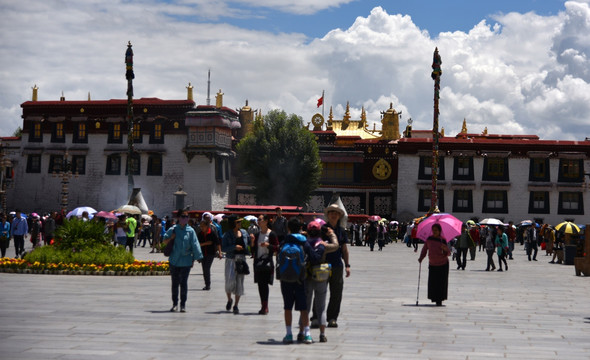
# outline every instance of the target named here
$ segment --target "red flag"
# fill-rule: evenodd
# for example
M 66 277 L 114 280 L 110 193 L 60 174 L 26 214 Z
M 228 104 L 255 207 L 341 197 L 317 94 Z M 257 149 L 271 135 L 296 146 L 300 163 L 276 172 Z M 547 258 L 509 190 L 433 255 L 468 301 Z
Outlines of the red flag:
M 317 106 L 318 108 L 323 105 L 324 96 L 322 94 L 322 98 L 321 96 L 317 101 Z

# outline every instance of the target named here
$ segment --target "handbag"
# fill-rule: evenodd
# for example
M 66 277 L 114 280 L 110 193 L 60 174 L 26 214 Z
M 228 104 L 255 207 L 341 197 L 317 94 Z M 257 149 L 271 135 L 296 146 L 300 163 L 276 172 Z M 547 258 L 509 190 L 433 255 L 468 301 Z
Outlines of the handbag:
M 166 244 L 163 250 L 163 255 L 168 257 L 170 256 L 174 246 L 175 238 L 171 238 L 173 239 L 169 239 L 169 240 Z
M 242 275 L 246 275 L 250 274 L 249 266 L 248 265 L 245 259 L 236 259 L 235 261 L 236 273 Z
M 254 261 L 254 269 L 256 273 L 266 273 L 271 271 L 273 266 L 272 262 L 272 258 L 269 256 L 263 256 L 256 258 Z
M 330 277 L 332 272 L 331 268 L 331 264 L 327 263 L 317 265 L 313 265 L 311 269 L 312 280 L 319 282 L 327 281 Z

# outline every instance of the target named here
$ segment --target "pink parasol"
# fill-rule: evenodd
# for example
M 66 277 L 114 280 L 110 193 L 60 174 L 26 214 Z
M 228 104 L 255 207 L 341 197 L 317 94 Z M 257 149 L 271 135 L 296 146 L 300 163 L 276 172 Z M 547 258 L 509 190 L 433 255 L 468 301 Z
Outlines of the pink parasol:
M 416 237 L 425 241 L 432 235 L 432 224 L 439 223 L 442 229 L 441 236 L 443 238 L 448 242 L 460 235 L 463 222 L 452 215 L 444 213 L 437 214 L 433 214 L 422 220 L 418 225 Z

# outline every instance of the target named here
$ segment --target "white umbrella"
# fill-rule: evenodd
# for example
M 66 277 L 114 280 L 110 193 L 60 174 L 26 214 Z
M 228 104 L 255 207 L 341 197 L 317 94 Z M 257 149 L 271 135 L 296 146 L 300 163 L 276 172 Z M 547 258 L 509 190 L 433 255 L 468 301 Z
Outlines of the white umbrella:
M 215 220 L 219 223 L 224 219 L 222 218 L 226 215 L 220 213 L 220 214 L 215 215 L 213 218 Z
M 499 226 L 503 226 L 504 224 L 503 222 L 498 219 L 492 218 L 486 218 L 479 222 L 479 224 L 484 225 Z
M 122 213 L 124 213 L 134 215 L 138 215 L 142 214 L 142 212 L 137 206 L 129 205 L 124 205 L 114 211 L 116 211 Z
M 65 217 L 69 219 L 71 216 L 81 217 L 84 212 L 88 212 L 89 218 L 92 218 L 95 213 L 98 211 L 90 207 L 78 207 L 68 213 Z
M 141 217 L 142 220 L 151 221 L 152 219 L 152 217 L 148 215 L 144 214 Z

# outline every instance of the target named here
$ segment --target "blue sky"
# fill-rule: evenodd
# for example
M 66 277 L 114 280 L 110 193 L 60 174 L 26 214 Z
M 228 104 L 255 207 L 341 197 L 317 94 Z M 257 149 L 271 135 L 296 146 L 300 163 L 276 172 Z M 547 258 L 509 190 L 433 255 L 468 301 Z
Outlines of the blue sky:
M 495 0 L 491 1 L 473 0 L 392 0 L 388 1 L 366 0 L 357 0 L 349 3 L 325 9 L 312 14 L 296 14 L 265 7 L 253 7 L 233 3 L 232 5 L 244 10 L 242 14 L 247 18 L 224 17 L 214 20 L 204 17 L 200 21 L 209 22 L 225 22 L 241 27 L 260 30 L 289 33 L 296 32 L 303 33 L 311 38 L 321 38 L 332 29 L 339 28 L 343 29 L 349 27 L 358 16 L 367 16 L 374 7 L 380 6 L 391 14 L 410 15 L 414 23 L 423 30 L 428 30 L 431 36 L 437 36 L 440 32 L 455 31 L 467 32 L 482 20 L 493 22 L 492 16 L 502 13 L 517 12 L 524 13 L 532 11 L 539 15 L 555 15 L 564 9 L 563 0 Z

